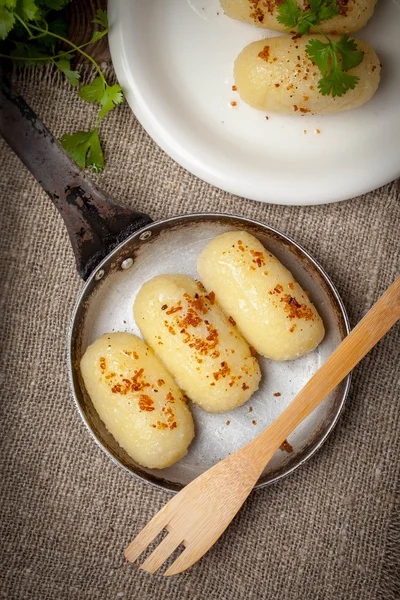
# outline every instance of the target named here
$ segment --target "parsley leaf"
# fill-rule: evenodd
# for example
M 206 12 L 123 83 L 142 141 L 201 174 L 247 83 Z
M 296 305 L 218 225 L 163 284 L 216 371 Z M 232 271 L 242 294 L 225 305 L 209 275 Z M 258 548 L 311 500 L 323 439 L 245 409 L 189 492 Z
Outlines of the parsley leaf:
M 312 61 L 317 65 L 323 76 L 317 84 L 322 95 L 342 96 L 350 89 L 354 89 L 359 80 L 357 76 L 347 74 L 346 71 L 359 65 L 363 59 L 364 53 L 358 50 L 357 44 L 354 39 L 350 39 L 347 35 L 343 35 L 341 39 L 337 42 L 329 41 L 325 43 L 319 40 L 315 39 L 310 40 L 306 47 L 307 54 Z M 340 56 L 341 62 L 337 61 Z
M 80 74 L 76 71 L 71 70 L 70 59 L 64 57 L 59 60 L 55 60 L 54 62 L 59 70 L 65 74 L 69 81 L 71 85 L 75 87 L 79 84 Z
M 96 17 L 92 20 L 92 23 L 101 24 L 104 28 L 108 29 L 108 19 L 107 12 L 103 10 L 99 9 L 98 9 L 96 13 Z
M 98 76 L 94 79 L 92 83 L 88 85 L 82 86 L 78 93 L 83 100 L 94 103 L 99 103 L 102 107 L 98 115 L 99 121 L 103 118 L 117 105 L 123 101 L 123 96 L 121 88 L 118 84 L 110 86 Z
M 18 13 L 23 19 L 30 21 L 39 18 L 39 14 L 40 10 L 36 4 L 36 0 L 19 0 L 17 5 Z
M 325 43 L 317 39 L 311 39 L 308 43 L 306 47 L 306 51 L 311 61 L 315 63 L 319 69 L 322 75 L 325 75 L 329 71 L 330 63 L 331 59 L 332 49 L 329 43 Z
M 9 11 L 6 7 L 0 5 L 0 40 L 4 40 L 8 36 L 9 32 L 13 29 L 15 22 L 15 17 L 13 13 Z
M 296 0 L 287 0 L 283 3 L 278 5 L 277 21 L 284 26 L 289 29 L 296 27 L 299 21 L 302 11 L 298 5 Z
M 331 70 L 329 74 L 319 80 L 318 85 L 320 91 L 322 95 L 331 95 L 334 97 L 343 95 L 350 89 L 354 89 L 359 80 L 358 76 L 350 75 L 337 68 Z
M 358 49 L 356 41 L 346 35 L 343 35 L 340 41 L 335 43 L 335 47 L 341 56 L 341 65 L 343 71 L 348 71 L 349 69 L 357 67 L 362 61 L 364 56 L 364 52 L 359 50 Z
M 93 171 L 98 172 L 102 171 L 104 164 L 104 159 L 100 143 L 98 132 L 98 127 L 89 132 L 83 131 L 78 131 L 71 135 L 66 134 L 62 137 L 61 142 L 62 146 L 76 163 L 79 167 L 83 169 L 87 166 L 91 166 Z
M 306 9 L 302 10 L 295 0 L 285 0 L 277 6 L 277 21 L 289 29 L 296 27 L 299 34 L 309 33 L 311 27 L 323 34 L 327 40 L 327 43 L 317 39 L 310 39 L 306 47 L 306 51 L 311 61 L 317 65 L 323 77 L 319 80 L 318 87 L 322 95 L 343 96 L 349 89 L 353 89 L 360 79 L 356 76 L 347 74 L 347 71 L 358 66 L 363 60 L 364 52 L 358 49 L 356 41 L 344 34 L 338 42 L 333 42 L 329 35 L 320 30 L 318 26 L 322 21 L 328 20 L 339 14 L 339 8 L 336 0 L 308 0 Z

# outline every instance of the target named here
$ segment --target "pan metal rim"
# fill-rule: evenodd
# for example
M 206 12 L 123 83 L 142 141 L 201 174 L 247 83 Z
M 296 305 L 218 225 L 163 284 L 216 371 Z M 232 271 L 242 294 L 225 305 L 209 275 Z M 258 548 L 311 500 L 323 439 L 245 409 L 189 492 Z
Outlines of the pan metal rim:
M 112 250 L 99 264 L 93 271 L 85 283 L 76 301 L 72 314 L 69 327 L 67 344 L 68 379 L 75 406 L 86 428 L 96 443 L 108 457 L 111 461 L 133 477 L 154 488 L 176 494 L 180 490 L 174 489 L 161 480 L 156 482 L 151 476 L 147 478 L 145 472 L 137 473 L 125 465 L 107 449 L 100 438 L 93 430 L 78 400 L 75 390 L 73 367 L 73 351 L 74 329 L 80 307 L 85 298 L 87 290 L 96 275 L 108 261 L 118 255 L 123 246 L 128 246 L 133 239 L 138 237 L 157 226 L 169 225 L 173 223 L 178 225 L 182 222 L 194 220 L 218 220 L 235 219 L 262 229 L 277 235 L 305 256 L 306 258 L 320 274 L 327 285 L 338 306 L 340 315 L 343 321 L 344 331 L 347 336 L 350 332 L 350 323 L 345 306 L 332 280 L 323 268 L 306 249 L 292 238 L 273 227 L 256 220 L 231 213 L 207 212 L 200 212 L 165 218 L 154 221 L 132 234 Z M 281 480 L 291 474 L 313 457 L 324 444 L 336 426 L 343 411 L 350 389 L 352 373 L 344 379 L 345 386 L 340 400 L 331 421 L 320 439 L 302 454 L 297 462 L 265 481 L 260 481 L 255 485 L 254 490 L 263 488 Z

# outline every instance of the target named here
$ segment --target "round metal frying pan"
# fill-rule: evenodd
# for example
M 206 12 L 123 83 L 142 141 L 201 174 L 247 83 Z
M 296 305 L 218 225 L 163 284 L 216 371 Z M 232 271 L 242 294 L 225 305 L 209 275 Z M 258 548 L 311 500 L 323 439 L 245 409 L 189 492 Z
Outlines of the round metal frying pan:
M 72 393 L 78 410 L 92 436 L 111 459 L 137 478 L 166 490 L 176 491 L 217 462 L 249 441 L 274 420 L 349 332 L 349 324 L 345 309 L 334 286 L 320 265 L 300 246 L 290 238 L 265 224 L 239 216 L 211 213 L 184 215 L 152 223 L 150 217 L 121 206 L 94 186 L 69 158 L 21 97 L 15 96 L 3 81 L 0 92 L 0 133 L 25 164 L 52 200 L 64 219 L 75 255 L 78 270 L 85 283 L 72 316 L 68 342 L 68 366 Z M 308 290 L 325 323 L 327 336 L 315 352 L 295 361 L 277 363 L 260 358 L 263 377 L 260 389 L 244 406 L 224 414 L 209 414 L 192 404 L 196 435 L 187 455 L 173 466 L 162 470 L 145 469 L 134 462 L 111 436 L 99 418 L 85 389 L 79 371 L 80 359 L 88 345 L 105 332 L 126 331 L 141 335 L 133 319 L 132 306 L 137 292 L 145 281 L 160 273 L 183 273 L 195 278 L 197 257 L 208 241 L 220 233 L 236 229 L 244 230 L 254 235 L 287 266 L 304 289 Z M 257 488 L 283 478 L 306 461 L 320 448 L 335 425 L 342 410 L 349 386 L 348 377 L 289 438 L 290 446 L 277 452 L 261 477 Z

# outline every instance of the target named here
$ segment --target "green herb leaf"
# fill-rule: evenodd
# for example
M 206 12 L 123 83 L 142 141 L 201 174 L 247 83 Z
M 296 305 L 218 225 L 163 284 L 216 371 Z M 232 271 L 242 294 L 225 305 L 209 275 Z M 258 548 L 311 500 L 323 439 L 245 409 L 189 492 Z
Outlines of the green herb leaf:
M 319 40 L 315 39 L 311 39 L 308 43 L 306 47 L 306 51 L 309 57 L 318 67 L 322 75 L 325 75 L 329 70 L 331 61 L 332 53 L 332 48 L 329 43 L 325 43 Z
M 121 88 L 118 84 L 110 86 L 106 83 L 98 76 L 93 81 L 90 85 L 82 86 L 79 92 L 79 96 L 84 100 L 94 103 L 99 103 L 102 107 L 98 116 L 100 120 L 106 116 L 114 107 L 123 101 L 123 96 Z
M 36 0 L 19 0 L 17 7 L 18 13 L 22 18 L 31 21 L 35 19 L 39 18 L 39 14 L 40 10 L 36 3 Z
M 72 86 L 76 87 L 79 83 L 80 75 L 78 71 L 71 70 L 70 60 L 65 57 L 59 60 L 55 60 L 54 62 L 59 70 L 65 74 Z
M 323 2 L 318 11 L 318 15 L 320 22 L 330 19 L 339 14 L 339 8 L 336 0 L 330 0 Z
M 62 137 L 61 142 L 62 146 L 71 157 L 75 161 L 79 167 L 83 169 L 87 166 L 91 166 L 93 171 L 98 172 L 102 171 L 104 164 L 104 158 L 100 143 L 98 132 L 98 126 L 93 130 L 88 132 L 84 131 L 78 131 L 71 135 L 66 134 Z
M 99 9 L 98 9 L 96 13 L 96 17 L 92 20 L 92 23 L 101 24 L 104 28 L 108 29 L 108 19 L 107 12 L 103 10 Z
M 42 51 L 42 49 L 35 44 L 26 43 L 18 42 L 14 42 L 14 49 L 10 53 L 13 58 L 18 59 L 18 64 L 28 66 L 34 66 L 46 64 L 48 61 L 48 57 L 46 53 Z
M 296 0 L 287 0 L 277 6 L 277 21 L 284 26 L 289 29 L 296 27 L 300 18 L 302 11 L 298 5 Z
M 357 67 L 362 61 L 364 56 L 364 52 L 359 50 L 358 49 L 356 41 L 346 35 L 343 35 L 340 41 L 335 43 L 335 46 L 340 55 L 342 60 L 341 65 L 343 71 L 348 71 L 349 69 Z
M 0 6 L 0 40 L 5 40 L 9 33 L 13 28 L 15 23 L 15 17 L 13 13 L 9 11 L 6 7 Z
M 107 30 L 103 30 L 105 31 L 94 31 L 91 39 L 88 43 L 88 44 L 92 44 L 99 40 L 107 34 Z
M 331 95 L 334 97 L 338 96 L 339 97 L 345 94 L 350 89 L 354 89 L 359 80 L 357 76 L 347 74 L 338 68 L 332 69 L 329 74 L 319 80 L 318 85 L 320 91 L 322 95 Z
M 100 76 L 97 76 L 92 82 L 91 84 L 85 85 L 80 88 L 78 95 L 84 100 L 88 102 L 95 103 L 101 103 L 101 99 L 103 98 L 105 91 L 105 87 L 104 82 Z
M 99 120 L 103 119 L 115 106 L 121 104 L 123 101 L 123 96 L 121 88 L 118 84 L 114 84 L 113 86 L 109 86 L 107 83 L 105 93 L 101 102 L 102 108 L 100 111 L 98 116 Z

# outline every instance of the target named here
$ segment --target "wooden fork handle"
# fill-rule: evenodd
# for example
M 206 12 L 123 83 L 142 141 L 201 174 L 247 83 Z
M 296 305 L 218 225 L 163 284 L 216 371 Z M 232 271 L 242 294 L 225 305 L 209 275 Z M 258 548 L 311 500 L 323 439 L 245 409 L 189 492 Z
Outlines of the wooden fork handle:
M 254 456 L 263 468 L 282 443 L 288 436 L 326 397 L 350 372 L 400 318 L 400 276 L 388 289 L 348 336 L 343 341 L 322 366 L 311 378 L 286 410 L 265 430 L 246 447 L 249 451 L 251 446 L 254 451 Z

